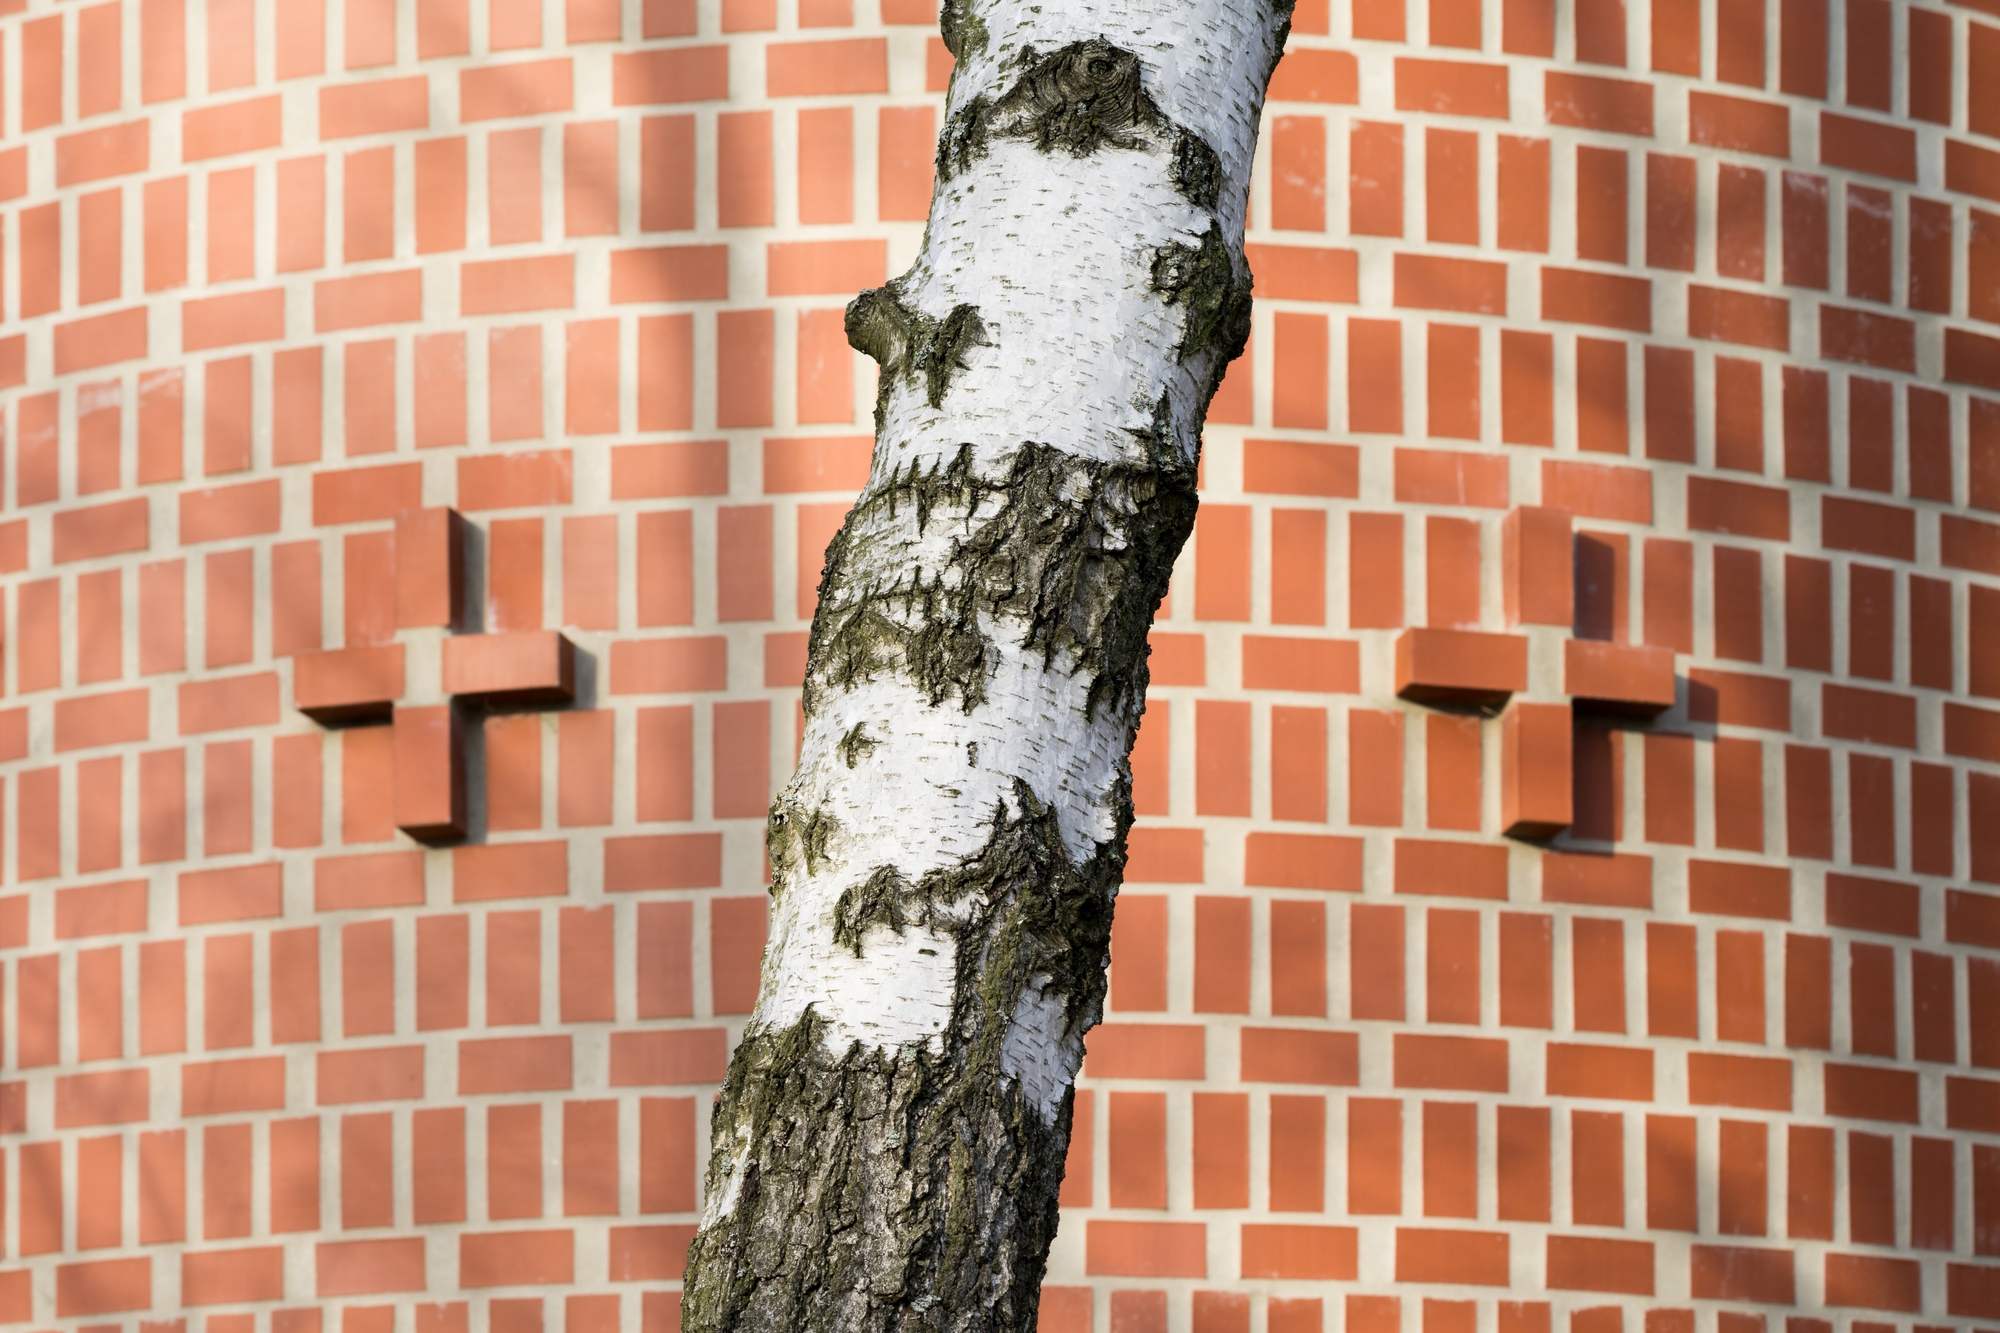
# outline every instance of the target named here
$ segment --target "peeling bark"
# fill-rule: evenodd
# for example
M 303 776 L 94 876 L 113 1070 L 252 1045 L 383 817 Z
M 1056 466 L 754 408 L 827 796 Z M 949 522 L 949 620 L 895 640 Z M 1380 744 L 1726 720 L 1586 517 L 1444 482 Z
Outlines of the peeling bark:
M 925 250 L 911 271 L 849 307 L 849 339 L 883 366 L 870 481 L 829 549 L 809 650 L 801 763 L 771 811 L 772 929 L 759 1001 L 715 1109 L 702 1227 L 690 1250 L 682 1313 L 688 1330 L 1030 1330 L 1051 1238 L 1084 1034 L 1101 1013 L 1111 915 L 1131 820 L 1129 752 L 1145 701 L 1147 630 L 1193 520 L 1201 424 L 1217 383 L 1249 333 L 1250 277 L 1242 255 L 1242 220 L 1261 101 L 1290 19 L 1282 0 L 1075 0 L 1058 8 L 1014 0 L 947 0 L 940 25 L 957 63 Z

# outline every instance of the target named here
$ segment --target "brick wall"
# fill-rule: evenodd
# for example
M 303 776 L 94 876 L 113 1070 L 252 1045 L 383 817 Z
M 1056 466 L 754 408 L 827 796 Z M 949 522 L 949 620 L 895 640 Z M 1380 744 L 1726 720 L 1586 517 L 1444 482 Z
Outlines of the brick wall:
M 1116 927 L 1110 1013 L 1090 1044 L 1043 1328 L 1148 1333 L 1911 1333 L 2000 1322 L 2000 516 L 2000 376 L 2000 8 L 1857 0 L 1304 0 L 1271 100 L 1251 211 L 1256 331 L 1212 413 L 1202 514 L 1155 638 L 1154 696 L 1134 759 L 1141 822 Z M 763 930 L 761 814 L 798 737 L 797 687 L 822 548 L 866 470 L 872 378 L 841 337 L 842 304 L 916 255 L 948 62 L 925 0 L 0 0 L 0 383 L 5 383 L 0 949 L 0 1323 L 139 1333 L 663 1333 L 673 1327 L 710 1095 L 754 995 Z

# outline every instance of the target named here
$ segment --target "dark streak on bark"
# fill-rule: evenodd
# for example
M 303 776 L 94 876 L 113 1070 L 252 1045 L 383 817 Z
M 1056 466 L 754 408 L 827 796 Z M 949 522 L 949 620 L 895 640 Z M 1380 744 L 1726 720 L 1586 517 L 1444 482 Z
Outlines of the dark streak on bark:
M 1040 443 L 1026 443 L 998 476 L 979 476 L 968 444 L 947 464 L 895 469 L 861 498 L 828 548 L 809 653 L 805 703 L 811 713 L 824 689 L 847 690 L 886 671 L 900 671 L 936 707 L 955 696 L 968 714 L 984 699 L 987 669 L 985 620 L 1020 624 L 1023 644 L 1092 677 L 1088 708 L 1121 707 L 1144 697 L 1145 638 L 1176 556 L 1191 528 L 1196 502 L 1192 468 L 1092 461 Z M 933 520 L 952 525 L 949 555 L 927 573 L 908 553 Z M 860 570 L 895 570 L 887 580 L 867 580 Z
M 1063 1002 L 1071 1036 L 1079 1038 L 1101 1011 L 1111 915 L 1130 819 L 1129 784 L 1121 787 L 1116 835 L 1079 868 L 1065 851 L 1055 815 L 1017 783 L 1014 810 L 998 809 L 985 849 L 953 869 L 928 878 L 938 908 L 928 923 L 951 932 L 958 942 L 958 997 L 940 1049 L 916 1043 L 894 1050 L 826 1049 L 823 1022 L 811 1012 L 786 1031 L 752 1030 L 738 1049 L 714 1111 L 707 1189 L 711 1195 L 738 1179 L 735 1205 L 727 1217 L 700 1232 L 690 1249 L 681 1320 L 688 1331 L 838 1329 L 866 1333 L 1026 1333 L 1034 1327 L 1042 1269 L 1057 1222 L 1057 1198 L 1071 1122 L 1071 1095 L 1049 1125 L 1001 1066 L 1002 1043 L 1022 996 L 1033 993 Z M 853 906 L 852 930 L 912 925 L 887 902 Z
M 1170 178 L 1182 195 L 1199 208 L 1215 209 L 1220 196 L 1221 166 L 1214 149 L 1197 134 L 1174 125 L 1142 85 L 1142 66 L 1137 56 L 1100 38 L 1074 43 L 1047 54 L 1026 47 L 1014 59 L 1024 70 L 1010 90 L 996 99 L 974 96 L 947 122 L 938 142 L 936 169 L 940 182 L 950 181 L 985 154 L 993 140 L 1014 139 L 1031 141 L 1039 151 L 1083 158 L 1106 148 L 1171 152 Z
M 1183 363 L 1201 352 L 1212 353 L 1216 367 L 1224 368 L 1242 352 L 1250 333 L 1252 303 L 1251 284 L 1246 276 L 1240 277 L 1218 224 L 1212 223 L 1197 247 L 1175 242 L 1156 251 L 1151 278 L 1153 289 L 1186 311 L 1185 328 L 1176 354 Z
M 953 374 L 968 367 L 965 357 L 970 347 L 987 345 L 986 329 L 974 305 L 960 304 L 939 320 L 909 307 L 903 300 L 900 284 L 894 280 L 883 287 L 864 292 L 850 303 L 845 314 L 845 329 L 850 345 L 877 361 L 882 368 L 876 406 L 876 427 L 880 432 L 890 390 L 895 382 L 923 380 L 928 405 L 939 409 Z

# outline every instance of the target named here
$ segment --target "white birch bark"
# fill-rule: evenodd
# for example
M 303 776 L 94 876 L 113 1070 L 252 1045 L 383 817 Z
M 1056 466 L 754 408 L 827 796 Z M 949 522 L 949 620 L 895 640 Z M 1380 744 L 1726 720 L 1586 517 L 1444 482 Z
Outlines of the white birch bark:
M 771 812 L 772 926 L 759 1001 L 716 1107 L 702 1227 L 690 1252 L 682 1315 L 688 1330 L 1031 1330 L 1056 1208 L 1083 1036 L 1100 1015 L 1111 913 L 1131 818 L 1129 752 L 1145 698 L 1145 635 L 1193 518 L 1200 433 L 1209 398 L 1247 334 L 1250 298 L 1241 234 L 1262 98 L 1288 29 L 1290 0 L 949 0 L 941 27 L 957 58 L 925 247 L 912 271 L 849 307 L 849 338 L 883 364 L 871 479 L 829 551 L 810 647 L 802 759 Z

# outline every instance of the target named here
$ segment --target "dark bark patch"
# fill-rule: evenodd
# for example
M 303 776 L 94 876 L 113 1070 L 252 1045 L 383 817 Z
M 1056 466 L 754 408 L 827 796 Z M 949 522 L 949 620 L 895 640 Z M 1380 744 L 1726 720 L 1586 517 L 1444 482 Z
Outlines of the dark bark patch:
M 865 723 L 857 723 L 846 732 L 835 748 L 849 770 L 853 770 L 879 743 L 868 735 Z
M 1066 853 L 1054 812 L 1017 785 L 1014 810 L 1000 808 L 986 846 L 954 868 L 924 877 L 937 900 L 956 903 L 957 977 L 951 1017 L 941 1041 L 882 1049 L 827 1049 L 824 1020 L 811 1011 L 786 1030 L 750 1029 L 733 1059 L 714 1111 L 707 1188 L 711 1198 L 736 1181 L 732 1210 L 696 1236 L 690 1251 L 681 1318 L 689 1333 L 758 1329 L 853 1330 L 859 1333 L 1016 1333 L 1033 1327 L 1070 1131 L 1070 1096 L 1050 1124 L 1001 1064 L 1005 1036 L 1024 994 L 1062 997 L 1071 1038 L 1079 1039 L 1101 1012 L 1112 905 L 1130 819 L 1129 792 L 1121 788 L 1116 836 L 1079 867 Z M 881 897 L 866 909 L 872 923 L 905 928 L 919 909 Z
M 955 60 L 962 61 L 970 55 L 983 51 L 988 41 L 988 32 L 983 22 L 973 10 L 972 0 L 944 0 L 940 12 L 940 36 Z
M 1239 273 L 1219 226 L 1212 222 L 1198 245 L 1173 242 L 1155 251 L 1151 279 L 1152 288 L 1185 311 L 1185 326 L 1177 354 L 1182 363 L 1201 353 L 1211 353 L 1222 368 L 1242 352 L 1249 336 L 1252 305 L 1251 283 Z
M 938 409 L 955 373 L 969 367 L 966 356 L 971 347 L 987 345 L 986 329 L 975 306 L 961 303 L 939 320 L 907 306 L 897 281 L 862 293 L 848 305 L 844 325 L 851 346 L 875 359 L 882 368 L 876 413 L 879 432 L 889 390 L 894 381 L 922 381 L 929 407 Z
M 1027 140 L 1040 151 L 1084 158 L 1106 148 L 1171 153 L 1170 177 L 1182 196 L 1205 210 L 1218 206 L 1222 175 L 1219 157 L 1201 136 L 1174 125 L 1143 86 L 1143 68 L 1137 55 L 1097 37 L 1044 54 L 1028 46 L 1013 59 L 1022 71 L 1011 88 L 999 97 L 973 96 L 947 123 L 939 139 L 936 167 L 940 181 L 952 180 L 987 152 L 993 140 Z
M 882 484 L 864 493 L 829 547 L 809 656 L 805 703 L 811 713 L 823 688 L 846 690 L 887 670 L 901 670 L 934 708 L 955 695 L 969 714 L 986 697 L 986 622 L 1020 625 L 1021 643 L 1092 677 L 1088 708 L 1123 707 L 1144 696 L 1146 634 L 1197 505 L 1192 467 L 1152 458 L 1143 464 L 1089 460 L 1032 441 L 1019 447 L 998 476 L 980 476 L 966 445 L 948 463 L 894 470 Z M 928 573 L 905 555 L 934 520 L 953 524 L 949 555 Z

